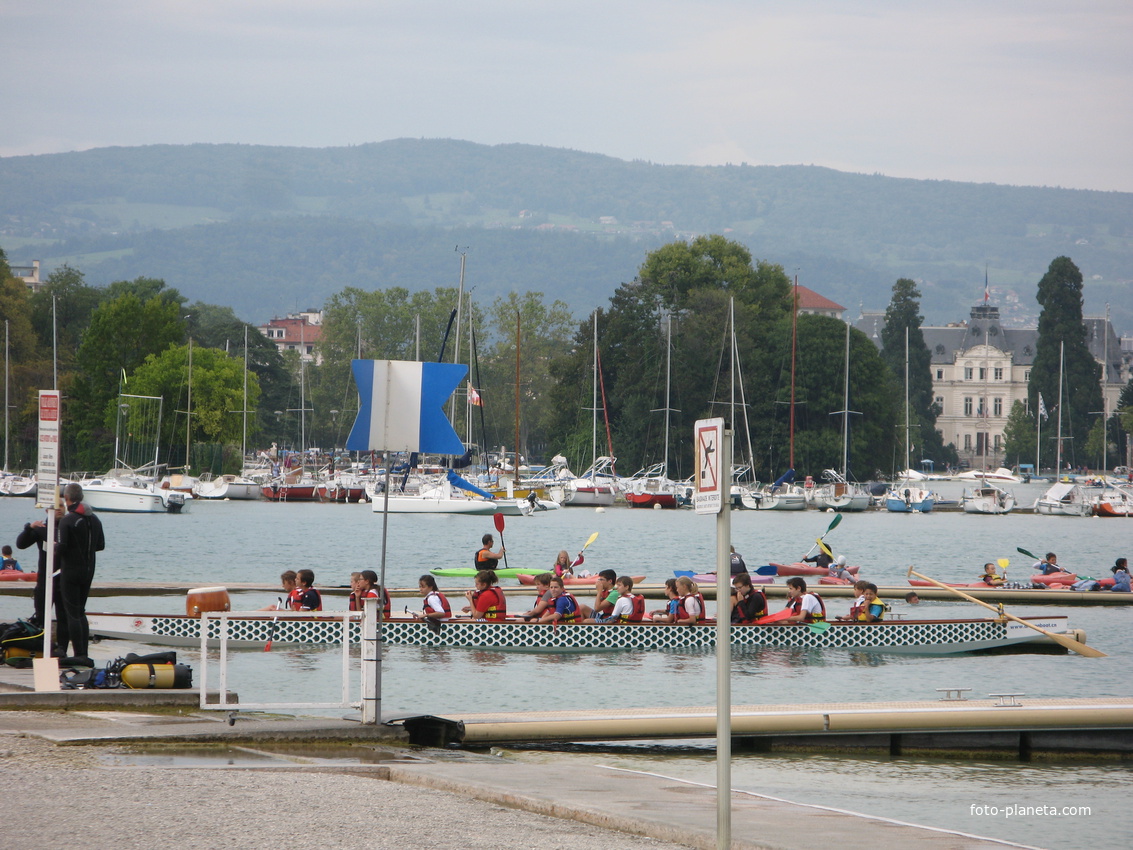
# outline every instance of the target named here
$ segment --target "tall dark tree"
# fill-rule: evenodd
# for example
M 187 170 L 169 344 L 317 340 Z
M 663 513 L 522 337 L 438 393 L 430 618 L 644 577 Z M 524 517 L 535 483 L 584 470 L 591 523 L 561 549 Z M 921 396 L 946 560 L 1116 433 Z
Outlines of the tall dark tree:
M 912 443 L 918 446 L 918 455 L 942 463 L 948 459 L 944 447 L 942 434 L 936 427 L 937 409 L 934 400 L 931 359 L 921 328 L 924 318 L 920 311 L 920 292 L 914 280 L 902 278 L 896 281 L 892 289 L 892 297 L 885 314 L 885 325 L 881 334 L 882 344 L 881 355 L 900 387 L 904 389 L 906 369 L 906 328 L 908 332 L 908 368 L 910 423 L 919 426 L 910 435 Z M 900 414 L 900 426 L 904 427 L 904 410 Z M 904 445 L 903 433 L 899 444 Z
M 1063 462 L 1073 464 L 1084 462 L 1087 437 L 1091 426 L 1091 414 L 1102 409 L 1101 368 L 1088 349 L 1086 328 L 1083 322 L 1083 276 L 1071 259 L 1065 256 L 1054 259 L 1038 285 L 1037 300 L 1042 308 L 1039 318 L 1036 352 L 1030 375 L 1029 396 L 1032 409 L 1037 409 L 1040 391 L 1053 424 L 1061 409 L 1062 434 L 1065 439 L 1062 451 Z M 1053 464 L 1057 453 L 1056 427 L 1043 427 L 1042 464 Z M 1059 401 L 1060 346 L 1064 353 L 1063 393 Z

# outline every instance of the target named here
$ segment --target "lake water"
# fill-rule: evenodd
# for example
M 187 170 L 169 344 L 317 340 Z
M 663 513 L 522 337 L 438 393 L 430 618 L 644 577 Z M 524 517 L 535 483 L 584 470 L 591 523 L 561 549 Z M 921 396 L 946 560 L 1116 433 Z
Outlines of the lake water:
M 1133 816 L 1125 799 L 1132 776 L 1128 762 L 976 762 L 918 758 L 736 755 L 732 780 L 736 788 L 1048 847 L 1118 848 L 1133 831 Z M 102 514 L 108 549 L 100 555 L 97 581 L 185 581 L 200 585 L 252 582 L 274 585 L 282 569 L 312 568 L 319 586 L 345 585 L 351 571 L 379 567 L 382 521 L 367 505 L 197 503 L 184 516 Z M 1133 697 L 1133 607 L 1074 607 L 1062 611 L 1108 659 L 1040 655 L 940 658 L 837 652 L 766 650 L 737 653 L 733 661 L 732 698 L 735 704 L 911 700 L 935 700 L 940 687 L 969 687 L 973 696 L 1013 690 L 1031 697 Z M 715 659 L 711 653 L 525 654 L 388 646 L 383 667 L 383 714 L 458 714 L 463 711 L 704 705 L 714 703 Z M 1044 517 L 1022 512 L 998 518 L 945 513 L 903 515 L 873 512 L 846 516 L 827 541 L 879 585 L 904 585 L 908 566 L 944 581 L 975 580 L 985 562 L 1009 557 L 1008 578 L 1026 579 L 1031 563 L 1015 549 L 1058 552 L 1060 563 L 1077 572 L 1099 575 L 1133 547 L 1133 520 Z M 674 569 L 708 570 L 715 552 L 715 521 L 689 512 L 573 509 L 507 520 L 504 536 L 510 566 L 545 570 L 561 548 L 576 553 L 595 530 L 600 537 L 587 551 L 586 567 L 663 579 Z M 244 701 L 330 701 L 336 697 L 341 656 L 334 650 L 277 647 L 272 653 L 234 653 L 229 682 Z M 414 587 L 419 574 L 438 566 L 470 566 L 482 534 L 495 532 L 491 518 L 390 516 L 387 551 L 388 585 Z M 831 513 L 734 512 L 732 541 L 750 566 L 799 559 L 833 520 Z M 712 742 L 689 742 L 660 752 L 601 754 L 521 753 L 517 758 L 597 761 L 715 783 Z M 971 805 L 1091 806 L 1089 816 L 1009 818 L 971 814 Z M 91 609 L 148 612 L 183 611 L 179 597 L 93 598 Z M 39 517 L 28 499 L 0 499 L 0 540 L 12 542 L 25 521 Z M 916 609 L 932 617 L 982 615 L 966 602 L 931 602 Z M 30 601 L 0 596 L 0 621 L 28 614 Z M 247 609 L 267 605 L 276 595 L 239 593 L 232 607 Z M 1015 485 L 1018 501 L 1028 505 L 1047 485 Z M 1049 607 L 1012 606 L 1012 614 L 1053 613 Z M 946 497 L 958 497 L 961 486 L 945 481 L 937 488 Z M 525 603 L 530 593 L 515 589 L 510 607 Z M 326 608 L 345 608 L 344 597 L 327 596 Z M 181 659 L 197 668 L 198 652 L 180 651 Z M 832 599 L 832 614 L 842 613 L 850 603 Z M 441 584 L 472 586 L 455 578 Z M 908 608 L 898 595 L 894 609 Z M 121 654 L 137 648 L 123 642 Z

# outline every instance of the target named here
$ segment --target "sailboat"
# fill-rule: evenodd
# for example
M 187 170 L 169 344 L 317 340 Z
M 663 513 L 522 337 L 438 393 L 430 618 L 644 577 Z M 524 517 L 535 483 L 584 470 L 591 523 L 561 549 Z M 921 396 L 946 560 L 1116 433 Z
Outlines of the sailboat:
M 844 398 L 842 427 L 842 462 L 840 472 L 830 469 L 824 470 L 823 476 L 828 482 L 813 489 L 810 497 L 812 505 L 818 509 L 851 512 L 863 511 L 869 508 L 871 501 L 871 495 L 859 485 L 852 485 L 847 479 L 848 472 L 849 418 L 849 375 L 850 325 L 847 321 L 845 341 Z
M 563 506 L 613 506 L 617 490 L 613 473 L 613 465 L 617 459 L 609 456 L 597 457 L 598 369 L 598 345 L 597 310 L 593 315 L 593 367 L 592 390 L 592 463 L 589 469 L 578 478 L 566 481 L 567 490 Z
M 670 416 L 672 409 L 670 405 L 671 371 L 671 342 L 672 318 L 670 314 L 667 324 L 666 345 L 666 383 L 665 406 L 661 412 L 665 413 L 664 436 L 664 460 L 634 474 L 626 483 L 625 498 L 630 507 L 661 508 L 676 508 L 683 499 L 685 487 L 672 480 L 668 475 L 668 459 Z
M 284 502 L 299 502 L 320 501 L 319 482 L 306 468 L 306 426 L 305 363 L 302 352 L 306 349 L 303 337 L 303 325 L 300 325 L 301 339 L 299 366 L 300 394 L 300 452 L 281 452 L 284 457 L 284 466 L 282 472 L 260 488 L 261 495 L 269 501 Z
M 1039 514 L 1065 516 L 1091 516 L 1094 508 L 1080 486 L 1070 482 L 1057 481 L 1043 496 L 1037 499 L 1034 505 L 1034 511 Z M 1057 445 L 1056 456 L 1056 478 L 1061 476 L 1062 440 L 1063 383 L 1064 375 L 1064 343 L 1060 342 L 1060 362 L 1059 385 Z
M 193 497 L 217 500 L 227 499 L 236 500 L 258 500 L 261 496 L 261 484 L 245 476 L 242 469 L 239 475 L 225 474 L 215 479 L 209 471 L 201 475 L 193 488 Z M 249 411 L 247 398 L 248 384 L 248 326 L 244 327 L 244 355 L 242 427 L 241 460 L 247 457 L 247 419 Z
M 904 478 L 895 483 L 894 487 L 889 489 L 886 496 L 886 509 L 891 512 L 930 512 L 935 505 L 935 496 L 932 492 L 917 485 L 909 474 L 910 466 L 910 427 L 909 382 L 909 332 L 906 326 L 905 333 L 905 465 Z
M 115 444 L 115 467 L 103 476 L 82 481 L 84 501 L 96 510 L 131 513 L 180 513 L 187 505 L 186 493 L 159 488 L 156 483 L 156 473 L 159 467 L 159 438 L 164 398 L 122 394 L 118 405 Z M 133 468 L 124 460 L 130 453 L 129 440 L 123 440 L 123 435 L 144 434 L 151 429 L 154 449 L 153 463 Z M 152 413 L 156 406 L 156 417 Z

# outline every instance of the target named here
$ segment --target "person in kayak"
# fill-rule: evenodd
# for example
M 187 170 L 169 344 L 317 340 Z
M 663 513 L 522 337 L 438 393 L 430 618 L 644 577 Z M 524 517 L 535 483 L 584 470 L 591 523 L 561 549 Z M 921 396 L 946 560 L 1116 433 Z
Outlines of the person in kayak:
M 819 547 L 819 551 L 812 557 L 804 557 L 802 562 L 810 563 L 814 563 L 816 567 L 823 569 L 829 570 L 831 565 L 834 561 L 832 554 L 823 547 Z
M 847 558 L 843 555 L 838 555 L 828 567 L 828 572 L 830 577 L 844 580 L 852 581 L 854 577 L 852 573 L 846 568 Z
M 1043 560 L 1037 562 L 1033 568 L 1037 570 L 1043 575 L 1049 575 L 1064 572 L 1063 568 L 1057 563 L 1057 555 L 1052 552 L 1048 552 Z
M 474 558 L 474 564 L 478 570 L 482 571 L 487 570 L 494 570 L 504 555 L 505 549 L 502 545 L 498 552 L 491 551 L 494 541 L 493 535 L 489 533 L 484 535 L 482 539 L 482 547 L 477 552 Z
M 984 565 L 984 572 L 979 578 L 985 585 L 996 587 L 1000 586 L 1004 583 L 1004 579 L 998 575 L 995 563 L 989 562 Z
M 573 568 L 580 565 L 584 562 L 584 557 L 581 552 L 572 562 L 567 550 L 561 550 L 556 558 L 553 567 L 553 574 L 560 577 L 570 576 L 574 576 Z
M 787 607 L 793 613 L 783 621 L 790 623 L 805 623 L 822 622 L 826 620 L 826 613 L 823 601 L 819 595 L 812 592 L 808 592 L 805 580 L 797 576 L 792 576 L 785 581 L 788 597 Z
M 741 555 L 737 553 L 735 547 L 731 545 L 730 550 L 730 573 L 732 577 L 742 574 L 748 574 L 746 563 Z

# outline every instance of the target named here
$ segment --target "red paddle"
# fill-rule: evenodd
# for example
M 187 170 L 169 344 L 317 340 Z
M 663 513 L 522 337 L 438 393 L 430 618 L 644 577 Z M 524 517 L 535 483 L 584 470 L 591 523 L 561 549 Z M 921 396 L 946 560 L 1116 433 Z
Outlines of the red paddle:
M 265 645 L 264 652 L 270 652 L 271 650 L 278 623 L 278 615 L 273 619 L 268 640 Z
M 504 515 L 501 513 L 495 513 L 493 516 L 494 525 L 500 535 L 501 541 L 501 548 L 503 551 L 505 566 L 506 569 L 508 566 L 507 562 L 506 549 L 504 542 L 504 532 L 505 524 Z
M 792 615 L 793 613 L 789 607 L 782 610 L 782 611 L 766 616 L 755 621 L 755 625 L 763 625 L 778 622 L 786 619 Z

